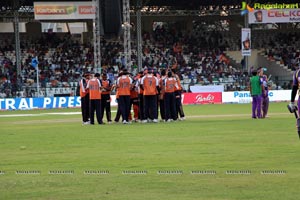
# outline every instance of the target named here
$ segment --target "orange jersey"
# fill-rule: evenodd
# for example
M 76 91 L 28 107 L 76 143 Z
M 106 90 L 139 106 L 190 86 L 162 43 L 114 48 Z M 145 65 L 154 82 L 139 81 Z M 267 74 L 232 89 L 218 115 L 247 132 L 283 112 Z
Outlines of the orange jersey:
M 104 89 L 107 89 L 104 91 L 102 91 L 102 94 L 110 94 L 111 90 L 110 92 L 111 85 L 111 81 L 108 79 L 106 80 L 102 80 L 101 82 Z
M 87 88 L 89 88 L 90 99 L 101 99 L 101 92 L 100 90 L 101 84 L 99 80 L 95 78 L 91 79 L 88 83 Z
M 144 95 L 155 95 L 159 92 L 157 92 L 157 88 L 155 88 L 159 85 L 158 80 L 157 78 L 152 75 L 147 75 L 142 78 L 141 83 L 143 85 L 144 91 Z
M 128 95 L 129 97 L 131 88 L 132 81 L 133 80 L 129 77 L 125 75 L 124 75 L 120 77 L 119 77 L 117 81 L 118 93 L 119 96 L 123 96 Z
M 87 84 L 85 79 L 81 79 L 79 82 L 80 92 L 80 97 L 84 97 L 85 96 L 89 93 L 88 89 L 86 89 Z
M 175 92 L 175 89 L 179 88 L 177 82 L 175 78 L 166 78 L 164 81 L 164 87 L 165 93 L 170 93 Z

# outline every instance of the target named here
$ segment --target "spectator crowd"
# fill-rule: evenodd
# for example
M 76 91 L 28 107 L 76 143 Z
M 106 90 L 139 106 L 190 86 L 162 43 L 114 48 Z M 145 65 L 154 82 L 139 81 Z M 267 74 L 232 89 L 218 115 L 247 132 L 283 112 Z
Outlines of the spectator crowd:
M 205 85 L 214 84 L 223 84 L 225 91 L 240 90 L 247 90 L 249 81 L 249 73 L 241 67 L 233 67 L 230 62 L 224 51 L 237 47 L 239 43 L 238 39 L 235 43 L 230 35 L 221 32 L 200 30 L 191 32 L 178 30 L 163 26 L 158 26 L 151 32 L 143 32 L 143 52 L 141 69 L 150 67 L 157 71 L 168 68 L 176 69 L 185 91 L 189 91 L 189 86 L 195 84 Z M 17 74 L 13 34 L 3 34 L 0 45 L 0 97 L 36 96 L 37 72 L 30 64 L 32 58 L 37 56 L 39 63 L 39 79 L 40 87 L 44 88 L 41 95 L 50 96 L 61 90 L 55 91 L 49 89 L 53 88 L 72 88 L 69 90 L 63 90 L 72 95 L 82 74 L 87 71 L 95 71 L 94 66 L 94 54 L 92 41 L 87 44 L 82 44 L 79 38 L 68 33 L 43 33 L 39 40 L 32 40 L 26 36 L 21 36 L 21 75 Z M 265 53 L 272 59 L 280 61 L 294 70 L 299 64 L 299 51 L 295 46 L 298 42 L 298 33 L 279 33 L 271 36 L 266 35 L 258 40 L 253 46 L 258 48 L 262 47 L 261 42 L 266 44 Z M 105 71 L 111 81 L 115 81 L 118 73 L 121 69 L 126 68 L 123 53 L 123 45 L 122 40 L 102 39 L 101 44 L 101 55 L 102 71 Z M 132 73 L 138 73 L 136 43 L 132 41 Z

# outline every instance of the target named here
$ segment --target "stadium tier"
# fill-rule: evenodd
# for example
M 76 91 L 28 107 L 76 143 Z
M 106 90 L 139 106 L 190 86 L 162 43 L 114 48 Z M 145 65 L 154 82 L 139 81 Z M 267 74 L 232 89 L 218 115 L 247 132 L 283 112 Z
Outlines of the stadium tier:
M 131 35 L 130 39 L 131 49 L 131 72 L 135 74 L 142 69 L 150 67 L 159 73 L 161 69 L 172 68 L 178 71 L 184 91 L 189 91 L 191 85 L 223 85 L 226 91 L 234 91 L 247 90 L 249 86 L 249 73 L 252 67 L 264 67 L 268 69 L 266 73 L 273 76 L 272 88 L 290 88 L 291 73 L 299 66 L 299 39 L 298 25 L 290 23 L 280 24 L 250 24 L 252 39 L 251 44 L 253 52 L 255 58 L 249 60 L 241 55 L 241 28 L 245 26 L 245 17 L 241 15 L 241 3 L 237 1 L 218 1 L 207 3 L 207 1 L 189 1 L 189 5 L 185 5 L 180 1 L 150 1 L 142 2 L 141 16 L 142 22 L 141 31 L 142 35 L 140 44 L 137 38 L 138 26 L 136 7 L 140 1 L 130 1 L 131 27 Z M 71 20 L 47 20 L 33 21 L 34 7 L 33 1 L 22 1 L 18 4 L 14 1 L 1 1 L 2 8 L 1 13 L 6 16 L 14 14 L 8 9 L 17 6 L 20 10 L 20 19 L 31 19 L 26 23 L 24 31 L 19 34 L 20 50 L 20 60 L 17 60 L 16 34 L 5 32 L 7 23 L 1 23 L 2 29 L 0 40 L 0 97 L 13 97 L 22 96 L 27 97 L 65 95 L 75 95 L 77 84 L 84 71 L 98 71 L 100 66 L 95 66 L 95 46 L 93 38 L 93 24 L 90 19 L 78 20 L 86 24 L 87 29 L 78 34 L 73 34 L 70 28 L 64 33 L 64 25 L 71 27 Z M 119 70 L 127 66 L 127 61 L 124 44 L 124 29 L 117 36 L 105 35 L 101 36 L 100 46 L 101 54 L 101 70 L 107 72 L 112 82 L 116 79 Z M 31 61 L 36 55 L 39 63 L 38 67 L 39 71 L 32 67 Z M 141 56 L 138 51 L 138 46 L 142 46 Z M 3 21 L 9 22 L 9 17 L 3 17 Z M 139 65 L 139 55 L 143 59 Z M 34 1 L 41 4 L 43 1 Z M 38 85 L 41 91 L 37 91 Z M 276 0 L 277 4 L 282 2 Z

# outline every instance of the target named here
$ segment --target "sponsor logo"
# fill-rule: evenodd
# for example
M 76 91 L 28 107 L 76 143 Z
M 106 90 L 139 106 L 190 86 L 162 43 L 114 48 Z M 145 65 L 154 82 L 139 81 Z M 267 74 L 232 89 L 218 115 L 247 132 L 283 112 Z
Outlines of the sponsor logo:
M 88 14 L 95 14 L 95 7 L 93 6 L 79 6 L 79 14 L 85 15 Z
M 263 10 L 280 9 L 298 9 L 300 7 L 299 4 L 300 3 L 293 3 L 289 4 L 285 3 L 265 3 L 267 4 L 259 3 L 254 3 L 254 6 L 252 7 L 245 2 L 242 2 L 241 14 L 242 16 L 250 12 L 252 12 L 256 10 Z M 289 15 L 292 16 L 297 16 L 295 15 Z M 279 13 L 278 15 L 280 15 Z
M 288 4 L 284 3 L 272 3 L 264 4 L 258 3 L 254 3 L 254 9 L 262 9 L 266 10 L 275 9 L 297 9 L 299 8 L 299 4 L 297 3 Z
M 300 17 L 300 10 L 290 10 L 292 11 L 286 10 L 269 10 L 268 13 L 268 17 Z
M 234 92 L 234 98 L 242 98 L 251 97 L 251 96 L 250 92 Z
M 76 12 L 77 10 L 76 6 L 36 6 L 35 9 L 35 14 L 40 15 L 69 15 Z
M 206 96 L 205 96 L 202 94 L 198 94 L 195 98 L 195 103 L 209 102 L 213 102 L 215 98 L 214 95 L 210 94 L 209 94 Z
M 234 92 L 234 98 L 251 98 L 251 96 L 250 92 L 236 92 L 238 91 Z M 274 93 L 273 92 L 269 92 L 268 95 L 269 97 L 273 97 L 274 95 Z
M 241 14 L 242 16 L 248 13 L 249 12 L 253 12 L 254 10 L 254 8 L 250 7 L 246 2 L 242 2 Z

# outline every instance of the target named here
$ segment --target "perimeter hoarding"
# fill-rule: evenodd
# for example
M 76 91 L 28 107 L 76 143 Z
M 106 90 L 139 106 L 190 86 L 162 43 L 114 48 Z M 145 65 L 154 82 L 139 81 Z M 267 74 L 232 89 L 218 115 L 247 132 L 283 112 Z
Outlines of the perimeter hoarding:
M 231 92 L 223 92 L 222 95 L 222 103 L 248 103 L 252 102 L 252 98 L 249 91 L 235 91 Z M 291 91 L 292 90 L 270 90 L 268 94 L 270 103 L 271 102 L 282 101 L 290 101 Z
M 257 23 L 255 24 L 264 23 L 293 23 L 300 22 L 300 9 L 271 9 L 269 10 L 254 10 L 253 12 L 249 12 L 248 15 L 249 24 L 252 24 Z
M 81 106 L 81 98 L 77 96 L 72 97 L 55 97 L 33 98 L 8 98 L 0 99 L 0 110 L 22 110 L 41 109 L 64 108 L 75 108 Z M 251 103 L 252 99 L 249 91 L 235 91 L 231 92 L 213 92 L 191 93 L 182 93 L 182 102 L 184 105 L 193 104 L 210 104 L 233 103 Z M 269 90 L 269 99 L 271 102 L 282 101 L 290 101 L 291 90 Z M 111 94 L 111 106 L 117 106 L 116 96 Z
M 184 105 L 193 104 L 221 104 L 222 102 L 222 92 L 203 92 L 201 93 L 183 93 L 182 96 L 182 102 Z
M 0 99 L 0 110 L 22 110 L 41 109 L 64 108 L 80 107 L 81 103 L 81 98 L 79 97 L 46 97 L 44 98 L 10 98 Z
M 8 98 L 0 99 L 0 110 L 22 110 L 41 109 L 64 108 L 75 108 L 81 106 L 81 98 L 77 96 L 72 97 L 55 97 L 33 98 Z M 205 104 L 218 103 L 222 103 L 222 92 L 208 92 L 204 93 L 182 93 L 182 104 Z M 116 96 L 111 94 L 111 106 L 117 106 Z
M 64 20 L 85 19 L 93 19 L 95 16 L 95 7 L 93 6 L 93 2 L 34 2 L 34 12 L 35 20 Z

